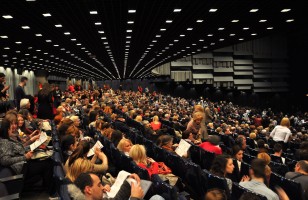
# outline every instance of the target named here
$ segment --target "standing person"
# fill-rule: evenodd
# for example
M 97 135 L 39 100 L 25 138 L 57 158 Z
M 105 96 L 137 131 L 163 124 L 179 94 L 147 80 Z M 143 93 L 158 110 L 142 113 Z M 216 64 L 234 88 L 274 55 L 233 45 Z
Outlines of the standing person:
M 204 140 L 208 139 L 207 126 L 208 121 L 207 123 L 206 120 L 205 112 L 204 108 L 201 106 L 203 105 L 195 105 L 194 108 L 194 113 L 197 112 L 198 112 L 202 113 L 203 117 L 201 123 L 201 138 Z
M 287 144 L 289 140 L 292 135 L 292 134 L 289 128 L 290 126 L 290 122 L 289 118 L 285 117 L 281 120 L 281 121 L 280 125 L 278 125 L 274 128 L 270 134 L 270 136 L 276 143 L 280 143 L 283 147 L 284 152 L 287 148 Z
M 52 99 L 51 87 L 50 87 L 49 83 L 45 83 L 44 82 L 43 87 L 38 93 L 38 112 L 37 117 L 41 119 L 53 119 L 53 115 L 52 104 L 53 104 Z
M 61 90 L 60 90 L 58 85 L 56 83 L 54 90 L 53 89 L 54 104 L 54 105 L 56 109 L 59 105 L 60 107 L 62 93 Z
M 18 85 L 15 90 L 15 103 L 18 110 L 20 109 L 20 103 L 21 99 L 27 98 L 27 96 L 24 90 L 25 85 L 26 86 L 28 79 L 27 77 L 21 77 L 20 83 Z
M 0 73 L 0 117 L 4 117 L 8 107 L 7 101 L 8 93 L 7 95 L 7 90 L 9 90 L 10 86 L 8 85 L 5 86 L 4 83 L 5 85 L 5 75 L 4 73 Z

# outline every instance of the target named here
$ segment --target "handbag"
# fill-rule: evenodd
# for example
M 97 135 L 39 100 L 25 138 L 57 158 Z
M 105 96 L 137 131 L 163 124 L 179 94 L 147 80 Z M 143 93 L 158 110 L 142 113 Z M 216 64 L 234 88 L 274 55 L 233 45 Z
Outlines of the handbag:
M 172 170 L 167 166 L 166 166 L 164 162 L 157 162 L 158 164 L 158 174 L 168 174 L 172 173 Z

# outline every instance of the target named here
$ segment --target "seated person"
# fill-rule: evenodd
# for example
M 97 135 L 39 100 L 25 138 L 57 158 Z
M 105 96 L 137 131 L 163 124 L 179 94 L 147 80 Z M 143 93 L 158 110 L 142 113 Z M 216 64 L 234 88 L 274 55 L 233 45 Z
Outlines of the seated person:
M 157 145 L 162 148 L 170 152 L 175 153 L 175 150 L 178 145 L 178 144 L 173 145 L 173 137 L 169 135 L 161 135 L 157 140 Z
M 209 189 L 206 194 L 205 196 L 205 200 L 227 200 L 227 196 L 224 190 L 219 189 L 215 188 L 211 189 Z
M 131 141 L 131 140 L 124 138 L 122 138 L 119 142 L 117 146 L 117 149 L 123 153 L 127 156 L 129 157 L 129 152 L 131 148 L 133 145 Z
M 237 182 L 238 182 L 242 179 L 241 174 L 241 167 L 243 160 L 243 151 L 241 147 L 237 145 L 234 145 L 232 148 L 232 153 L 233 159 L 234 169 L 232 174 L 229 174 L 229 178 L 230 177 L 232 181 Z
M 274 154 L 273 162 L 277 162 L 280 163 L 285 164 L 285 159 L 286 158 L 282 157 L 282 151 L 283 153 L 282 149 L 282 145 L 278 143 L 277 142 L 274 146 L 273 151 L 274 149 L 274 153 L 273 156 Z
M 303 198 L 304 199 L 308 199 L 308 161 L 306 160 L 300 160 L 302 161 L 298 161 L 295 167 L 295 171 L 294 172 L 290 172 L 286 173 L 285 177 L 288 179 L 294 180 L 296 182 L 300 183 L 302 188 Z
M 215 175 L 226 179 L 229 190 L 232 191 L 232 180 L 226 177 L 227 175 L 232 173 L 234 169 L 233 161 L 231 157 L 228 155 L 223 155 L 225 154 L 216 156 L 213 162 L 211 167 L 210 172 Z
M 257 158 L 264 160 L 266 164 L 265 171 L 266 179 L 266 183 L 268 186 L 269 182 L 271 173 L 272 172 L 270 167 L 269 166 L 269 165 L 271 161 L 271 157 L 266 153 L 259 153 L 257 156 Z
M 208 142 L 203 142 L 202 144 L 198 145 L 205 150 L 211 152 L 215 153 L 215 155 L 219 155 L 222 154 L 222 149 L 219 147 L 220 137 L 216 135 L 209 135 Z
M 249 182 L 249 177 L 244 177 L 240 183 L 239 184 L 243 187 L 256 193 L 260 194 L 264 196 L 269 200 L 279 200 L 279 198 L 277 194 L 270 189 L 263 183 L 267 180 L 265 180 L 265 176 L 266 163 L 264 160 L 258 159 L 254 159 L 251 163 L 251 167 L 250 172 L 249 170 L 251 180 Z
M 112 134 L 110 139 L 111 141 L 114 145 L 116 147 L 121 139 L 123 138 L 123 134 L 122 132 L 117 130 L 113 130 Z
M 156 162 L 151 158 L 147 157 L 145 147 L 142 145 L 137 144 L 133 145 L 129 153 L 129 155 L 138 166 L 147 170 L 150 178 L 152 175 L 153 174 L 158 174 L 158 163 Z
M 193 134 L 188 130 L 184 130 L 186 131 L 183 131 L 182 135 L 182 139 L 183 139 L 188 142 L 195 144 L 199 144 L 201 143 L 200 141 L 195 139 Z
M 96 174 L 90 173 L 81 173 L 74 182 L 74 184 L 69 184 L 68 186 L 68 190 L 70 195 L 73 200 L 78 200 L 82 199 L 87 200 L 106 200 L 109 198 L 103 198 L 103 193 L 108 192 L 110 191 L 110 187 L 108 185 L 104 186 L 102 184 L 99 178 Z M 131 187 L 130 184 L 126 181 L 124 181 L 120 189 L 116 195 L 113 199 L 114 200 L 137 200 L 141 199 L 144 195 L 143 191 L 140 185 L 140 179 L 137 174 L 132 174 L 129 178 L 134 178 L 137 182 L 137 184 L 132 183 Z
M 75 137 L 71 135 L 67 135 L 63 137 L 61 143 L 62 156 L 65 164 L 68 158 L 73 152 L 76 148 L 78 144 L 78 143 Z
M 80 173 L 85 172 L 103 173 L 104 172 L 108 169 L 108 160 L 106 155 L 99 149 L 95 149 L 95 153 L 91 160 L 87 160 L 87 155 L 90 149 L 90 144 L 86 141 L 80 141 L 77 147 L 69 157 L 66 162 L 64 168 L 67 174 L 67 178 L 71 181 L 72 181 L 73 183 Z M 95 164 L 95 163 L 97 159 L 99 159 L 103 162 L 100 164 Z M 79 174 L 75 172 L 79 170 Z
M 151 126 L 154 131 L 161 129 L 161 121 L 160 123 L 159 118 L 156 114 L 153 118 L 153 121 L 151 122 Z

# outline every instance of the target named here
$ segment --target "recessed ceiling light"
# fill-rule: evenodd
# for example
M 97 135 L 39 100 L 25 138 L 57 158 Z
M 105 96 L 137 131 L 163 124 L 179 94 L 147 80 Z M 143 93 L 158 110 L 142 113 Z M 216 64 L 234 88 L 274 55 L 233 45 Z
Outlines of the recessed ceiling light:
M 103 38 L 103 40 L 107 38 L 105 37 L 101 37 L 102 40 Z
M 30 27 L 28 26 L 23 26 L 20 28 L 25 29 L 30 29 Z
M 192 28 L 187 28 L 187 30 L 191 31 L 192 30 L 194 29 Z
M 62 25 L 61 24 L 57 24 L 57 25 L 54 26 L 58 28 L 62 27 Z
M 8 47 L 4 47 L 5 50 L 9 50 L 11 48 Z
M 20 51 L 16 51 L 16 53 L 20 53 Z M 22 61 L 24 61 L 23 59 Z
M 193 42 L 192 46 L 196 46 L 195 42 L 194 44 Z
M 35 2 L 37 0 L 25 0 L 28 2 Z
M 40 37 L 43 35 L 41 34 L 35 34 L 35 36 Z
M 90 14 L 93 15 L 98 14 L 98 12 L 96 11 L 90 11 Z
M 45 52 L 44 55 L 47 55 L 49 53 Z
M 183 34 L 181 34 L 180 37 L 185 37 L 185 35 Z
M 136 13 L 136 10 L 128 10 L 128 13 Z
M 224 39 L 219 39 L 219 41 L 224 41 Z
M 130 24 L 134 24 L 134 21 L 129 21 L 126 23 Z
M 225 28 L 222 27 L 218 28 L 218 30 L 225 30 L 223 29 Z
M 57 46 L 60 46 L 56 44 L 52 46 L 59 47 Z
M 263 23 L 261 22 L 266 22 L 268 20 L 264 19 L 262 19 L 258 21 L 260 22 Z
M 0 38 L 5 39 L 9 38 L 7 37 L 9 36 L 3 35 L 1 36 L 0 37 Z
M 14 43 L 18 44 L 22 44 L 22 42 L 20 41 L 18 41 Z
M 215 45 L 215 43 L 211 43 L 210 45 Z
M 2 17 L 5 19 L 11 19 L 14 18 L 10 15 L 3 15 Z
M 64 35 L 70 35 L 70 32 L 64 32 Z
M 269 30 L 273 29 L 273 27 L 267 27 L 268 31 Z
M 240 41 L 245 40 L 243 38 L 239 38 Z
M 157 35 L 154 37 L 159 37 L 157 38 L 161 37 L 161 35 Z
M 252 9 L 248 12 L 256 12 L 260 9 Z
M 295 20 L 293 19 L 290 19 L 286 20 L 286 22 L 293 22 Z
M 202 21 L 204 20 L 198 20 L 195 22 L 200 23 L 204 22 Z
M 27 53 L 28 54 L 24 54 L 27 56 L 31 55 Z
M 205 40 L 203 39 L 198 40 L 201 42 L 202 42 Z
M 38 49 L 35 51 L 39 52 L 42 51 Z
M 95 25 L 101 25 L 101 22 L 95 22 Z
M 235 23 L 239 22 L 240 21 L 236 19 L 237 20 L 233 20 L 230 22 Z
M 211 37 L 213 36 L 213 34 L 209 34 L 206 36 Z
M 249 27 L 244 27 L 243 30 L 249 30 Z
M 255 36 L 257 35 L 257 33 L 253 33 L 250 35 Z
M 167 30 L 163 28 L 161 29 L 159 30 L 161 31 L 165 31 Z
M 154 42 L 154 43 L 158 41 L 156 40 L 151 41 Z
M 74 38 L 72 38 L 71 41 L 76 41 L 76 39 Z
M 288 12 L 292 9 L 282 9 L 281 12 Z
M 103 34 L 105 32 L 103 31 L 98 31 L 99 34 Z
M 131 36 L 126 36 L 126 38 L 131 38 Z
M 174 9 L 173 12 L 181 12 L 181 9 Z
M 50 17 L 52 15 L 49 13 L 48 13 L 41 14 L 45 17 Z
M 166 20 L 166 23 L 172 23 L 172 20 Z
M 216 12 L 218 10 L 216 9 L 210 9 L 209 12 Z
M 231 35 L 230 33 L 230 36 L 234 36 L 236 35 L 232 33 Z
M 128 30 L 125 32 L 132 32 L 132 30 Z

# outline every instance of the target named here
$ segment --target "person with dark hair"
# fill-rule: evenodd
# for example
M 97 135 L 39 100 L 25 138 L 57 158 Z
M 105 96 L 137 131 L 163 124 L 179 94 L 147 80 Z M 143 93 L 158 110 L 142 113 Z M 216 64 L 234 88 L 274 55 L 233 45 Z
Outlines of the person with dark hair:
M 77 178 L 73 184 L 68 184 L 68 190 L 72 199 L 74 200 L 78 200 L 82 199 L 87 200 L 107 200 L 108 198 L 103 197 L 103 193 L 110 191 L 110 187 L 106 185 L 104 186 L 97 175 L 92 173 L 81 173 Z M 130 187 L 129 181 L 124 181 L 115 197 L 114 196 L 113 200 L 137 200 L 141 199 L 144 195 L 143 191 L 140 185 L 140 180 L 139 176 L 135 174 L 132 174 L 128 177 L 137 180 L 137 184 L 132 183 Z
M 282 157 L 282 145 L 278 143 L 277 142 L 274 146 L 273 151 L 274 149 L 274 153 L 272 157 L 272 161 L 275 162 L 285 164 L 285 159 L 286 158 Z
M 19 85 L 16 87 L 15 92 L 15 104 L 18 110 L 20 109 L 20 103 L 21 99 L 26 98 L 27 98 L 27 96 L 24 90 L 25 85 L 26 86 L 28 79 L 27 77 L 21 77 L 21 79 Z
M 260 153 L 264 153 L 262 152 L 266 153 L 268 152 L 268 150 L 267 145 L 263 139 L 259 139 L 257 140 L 258 152 Z
M 295 159 L 298 160 L 308 160 L 308 141 L 303 141 L 300 145 L 299 149 L 296 150 L 295 155 Z
M 246 192 L 242 194 L 239 200 L 261 200 L 260 197 L 259 198 L 256 194 L 248 192 Z
M 38 110 L 37 117 L 41 119 L 48 119 L 52 120 L 54 118 L 53 111 L 53 104 L 51 88 L 49 84 L 44 82 L 43 87 L 38 93 Z
M 162 148 L 172 153 L 175 153 L 175 148 L 179 145 L 173 145 L 173 137 L 169 135 L 161 135 L 157 140 L 157 145 Z
M 215 175 L 226 179 L 229 190 L 231 191 L 232 187 L 232 180 L 226 177 L 228 173 L 229 174 L 232 174 L 234 167 L 232 158 L 229 155 L 224 154 L 216 156 L 213 162 L 211 167 L 210 172 Z
M 290 172 L 286 173 L 285 177 L 288 179 L 294 180 L 296 182 L 300 183 L 302 191 L 303 199 L 308 199 L 308 161 L 306 160 L 300 160 L 302 161 L 298 161 L 295 167 L 295 171 L 294 172 Z
M 111 135 L 111 142 L 114 144 L 115 148 L 123 137 L 123 133 L 121 131 L 115 130 L 114 130 Z
M 236 138 L 235 143 L 239 146 L 240 146 L 244 153 L 248 153 L 249 155 L 249 153 L 246 147 L 247 147 L 246 138 L 244 135 L 240 135 Z
M 64 163 L 66 162 L 69 157 L 73 152 L 76 148 L 78 144 L 78 143 L 75 137 L 71 135 L 66 135 L 62 138 L 61 143 L 61 147 Z
M 219 189 L 215 188 L 211 189 L 209 189 L 206 194 L 205 196 L 205 200 L 227 200 L 227 196 L 224 190 Z
M 232 181 L 237 182 L 239 182 L 240 181 L 242 177 L 241 176 L 241 168 L 243 160 L 243 151 L 241 147 L 237 145 L 234 145 L 232 148 L 232 155 L 233 159 L 234 169 L 232 173 L 227 176 L 230 177 Z
M 190 130 L 186 130 L 182 132 L 182 139 L 183 139 L 188 142 L 195 144 L 200 144 L 200 141 L 195 139 L 193 134 Z
M 269 200 L 279 200 L 279 198 L 277 194 L 267 187 L 265 183 L 266 179 L 265 168 L 266 170 L 266 163 L 264 160 L 260 159 L 253 159 L 251 163 L 251 168 L 249 172 L 250 174 L 251 179 L 249 182 L 249 177 L 243 177 L 242 181 L 239 184 L 243 187 L 256 193 L 265 196 Z
M 216 135 L 210 135 L 208 136 L 208 140 L 207 142 L 203 142 L 203 143 L 199 145 L 200 147 L 207 151 L 215 153 L 217 155 L 223 154 L 222 153 L 222 149 L 219 147 L 220 137 Z

